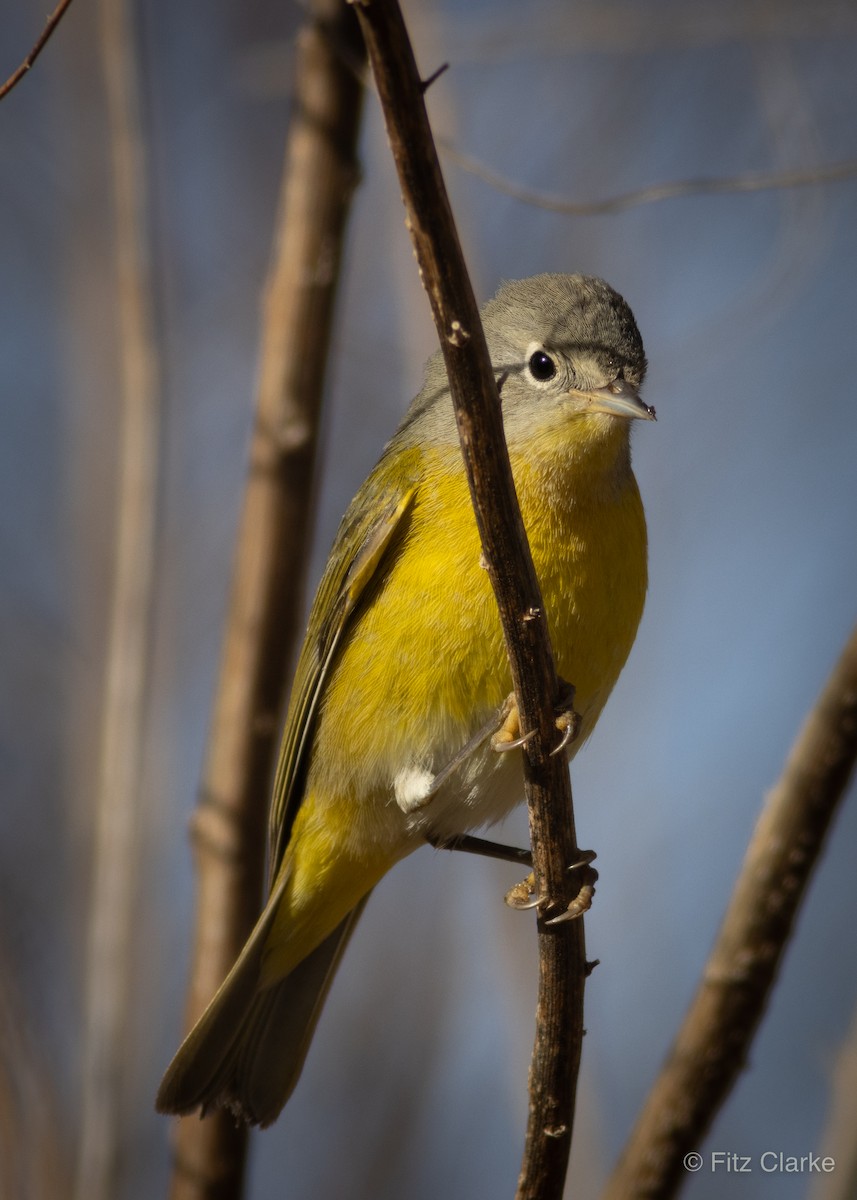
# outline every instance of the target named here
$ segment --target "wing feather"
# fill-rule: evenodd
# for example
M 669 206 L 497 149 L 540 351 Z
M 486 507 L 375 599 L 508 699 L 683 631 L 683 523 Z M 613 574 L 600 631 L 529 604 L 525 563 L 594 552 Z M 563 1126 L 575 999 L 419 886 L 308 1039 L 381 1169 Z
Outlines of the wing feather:
M 389 567 L 392 543 L 402 533 L 416 494 L 416 483 L 395 488 L 383 479 L 383 473 L 376 467 L 344 517 L 314 602 L 307 633 L 298 663 L 275 778 L 269 822 L 269 881 L 275 880 L 302 797 L 315 720 L 329 674 L 343 636 L 369 585 L 378 581 Z

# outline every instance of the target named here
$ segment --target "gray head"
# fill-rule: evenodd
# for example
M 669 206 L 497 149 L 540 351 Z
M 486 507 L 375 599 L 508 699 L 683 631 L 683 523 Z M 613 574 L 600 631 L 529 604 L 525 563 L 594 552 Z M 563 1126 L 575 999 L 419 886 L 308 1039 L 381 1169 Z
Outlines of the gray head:
M 653 419 L 654 413 L 637 398 L 647 368 L 643 344 L 632 313 L 622 297 L 601 279 L 579 275 L 545 274 L 503 284 L 482 310 L 482 319 L 491 360 L 501 387 L 504 423 L 509 444 L 531 435 L 535 424 L 549 431 L 576 417 L 603 413 L 615 417 Z M 452 433 L 454 426 L 443 357 L 438 351 L 427 364 L 425 386 L 412 405 L 399 435 L 405 439 Z
M 519 281 L 505 282 L 481 311 L 493 365 L 508 371 L 510 377 L 531 372 L 538 383 L 547 372 L 545 362 L 530 363 L 536 347 L 555 360 L 568 385 L 584 390 L 601 386 L 617 377 L 624 378 L 635 390 L 640 388 L 647 366 L 642 341 L 631 310 L 622 297 L 601 279 L 579 275 L 543 274 Z

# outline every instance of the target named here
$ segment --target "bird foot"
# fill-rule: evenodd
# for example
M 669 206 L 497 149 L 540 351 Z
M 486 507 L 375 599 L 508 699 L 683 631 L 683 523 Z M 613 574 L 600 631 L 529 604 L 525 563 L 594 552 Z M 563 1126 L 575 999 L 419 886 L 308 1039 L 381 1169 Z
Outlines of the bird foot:
M 497 752 L 503 753 L 524 746 L 534 735 L 534 730 L 521 734 L 519 709 L 514 693 L 510 693 L 503 705 L 498 716 L 499 725 L 491 738 L 491 747 Z M 556 717 L 555 725 L 562 735 L 560 741 L 550 752 L 552 756 L 563 752 L 578 736 L 582 719 L 573 707 L 575 692 L 574 686 L 560 679 L 560 697 L 555 707 Z
M 581 851 L 581 858 L 567 869 L 581 872 L 581 885 L 577 894 L 562 913 L 545 921 L 545 925 L 554 926 L 582 916 L 591 906 L 598 874 L 591 864 L 596 856 L 594 851 Z M 540 914 L 552 907 L 554 902 L 547 897 L 537 897 L 536 892 L 535 876 L 532 872 L 523 880 L 514 886 L 506 893 L 505 902 L 509 907 L 523 911 L 536 908 Z

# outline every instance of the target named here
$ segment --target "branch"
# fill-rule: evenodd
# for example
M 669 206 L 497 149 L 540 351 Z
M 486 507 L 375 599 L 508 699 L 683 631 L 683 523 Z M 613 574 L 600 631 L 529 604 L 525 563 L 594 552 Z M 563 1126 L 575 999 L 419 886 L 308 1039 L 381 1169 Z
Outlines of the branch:
M 718 937 L 687 1015 L 605 1193 L 604 1200 L 627 1200 L 674 1196 L 683 1180 L 683 1155 L 697 1148 L 745 1063 L 752 1039 L 763 1015 L 802 898 L 834 814 L 846 790 L 857 758 L 857 627 L 791 751 L 781 777 L 768 798 L 752 838 Z
M 612 214 L 642 205 L 685 196 L 742 193 L 766 190 L 779 190 L 845 181 L 857 177 L 857 160 L 852 159 L 826 165 L 783 172 L 751 172 L 735 176 L 690 179 L 665 182 L 594 201 L 573 202 L 560 195 L 543 192 L 518 183 L 457 148 L 449 140 L 438 138 L 438 144 L 445 155 L 460 168 L 475 176 L 497 191 L 529 205 L 560 214 L 579 217 Z
M 118 495 L 109 639 L 107 647 L 98 785 L 95 799 L 93 873 L 88 934 L 82 1076 L 82 1117 L 74 1195 L 82 1200 L 106 1200 L 116 1194 L 122 1136 L 120 1128 L 123 1066 L 127 1059 L 131 956 L 134 946 L 134 895 L 138 866 L 146 706 L 151 656 L 151 610 L 154 596 L 160 412 L 160 376 L 150 275 L 151 253 L 148 237 L 145 142 L 140 115 L 140 83 L 136 48 L 128 0 L 100 0 L 100 45 L 110 137 L 112 198 L 114 210 L 117 311 L 121 373 L 117 485 Z
M 549 757 L 555 734 L 552 711 L 558 687 L 541 596 L 517 503 L 503 432 L 500 404 L 476 303 L 470 286 L 425 111 L 423 90 L 404 24 L 396 0 L 358 0 L 355 4 L 375 77 L 401 185 L 410 230 L 446 364 L 470 488 L 485 558 L 500 612 L 523 731 L 537 730 L 524 751 L 525 779 L 538 894 L 566 907 L 578 890 L 567 865 L 577 861 L 568 768 L 562 757 Z M 518 1198 L 548 1199 L 562 1194 L 571 1140 L 576 1077 L 580 1057 L 585 960 L 582 921 L 572 921 L 550 929 L 539 919 L 540 968 L 536 1039 L 530 1079 L 530 1114 Z
M 690 196 L 738 194 L 772 190 L 777 191 L 849 181 L 857 176 L 857 159 L 846 159 L 830 163 L 779 171 L 749 171 L 738 175 L 702 177 L 666 181 L 595 200 L 573 201 L 562 195 L 543 191 L 518 182 L 458 147 L 453 140 L 442 135 L 435 135 L 434 141 L 443 156 L 496 191 L 533 207 L 567 216 L 582 217 L 616 214 L 643 205 Z M 343 51 L 343 60 L 371 87 L 371 81 L 364 69 Z M 428 80 L 423 82 L 424 91 L 449 66 L 445 64 Z
M 0 87 L 0 101 L 4 98 L 20 81 L 29 71 L 49 40 L 71 3 L 71 0 L 60 0 L 60 2 L 48 18 L 42 33 L 24 60 L 8 79 Z
M 266 810 L 290 658 L 300 627 L 319 416 L 344 229 L 358 175 L 356 151 L 363 88 L 333 48 L 344 43 L 359 58 L 363 48 L 356 20 L 341 0 L 311 0 L 307 22 L 298 38 L 294 114 L 290 125 L 273 262 L 266 290 L 255 426 L 233 572 L 232 593 L 219 680 L 210 726 L 208 753 L 193 830 L 199 872 L 194 959 L 186 1013 L 187 1027 L 192 1026 L 235 960 L 257 917 L 262 887 Z M 222 1110 L 203 1120 L 188 1118 L 178 1122 L 172 1200 L 228 1200 L 241 1194 L 247 1132 Z
M 857 1132 L 854 1121 L 854 1113 L 857 1108 L 857 1018 L 855 1013 L 843 1042 L 837 1050 L 830 1083 L 830 1101 L 822 1135 L 814 1141 L 820 1148 L 820 1157 L 831 1157 L 835 1163 L 835 1171 L 817 1176 L 808 1192 L 808 1200 L 853 1200 L 857 1193 Z
M 34 1027 L 32 1005 L 26 1003 L 15 983 L 15 966 L 7 954 L 5 944 L 0 940 L 0 1196 L 31 1200 L 67 1197 L 70 1173 L 69 1152 L 72 1146 L 67 1119 L 61 1120 L 56 1070 L 41 1029 Z

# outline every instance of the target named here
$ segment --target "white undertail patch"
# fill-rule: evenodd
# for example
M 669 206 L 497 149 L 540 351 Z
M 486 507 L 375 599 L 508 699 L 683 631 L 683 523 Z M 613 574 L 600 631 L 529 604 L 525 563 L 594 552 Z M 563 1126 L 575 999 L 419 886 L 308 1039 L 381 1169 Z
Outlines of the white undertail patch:
M 393 784 L 396 801 L 401 810 L 407 815 L 423 807 L 430 798 L 434 783 L 435 777 L 429 770 L 416 766 L 409 766 L 401 769 L 396 775 Z

